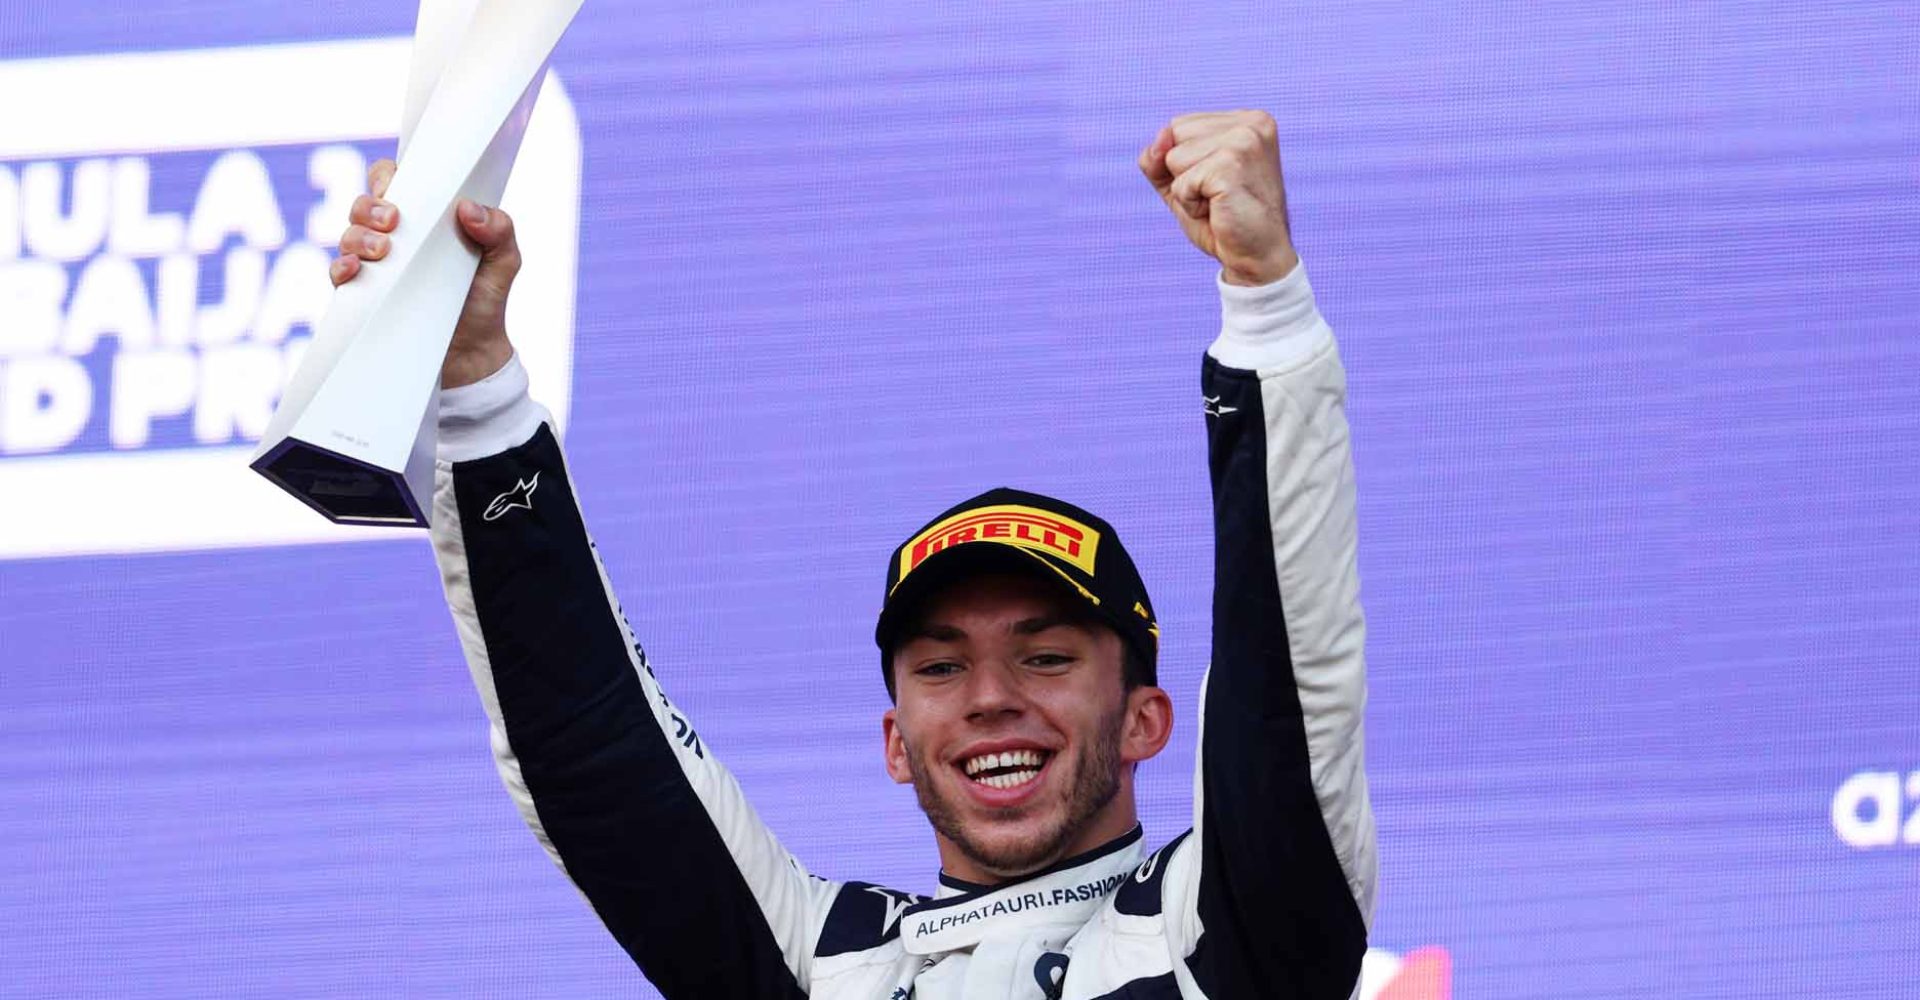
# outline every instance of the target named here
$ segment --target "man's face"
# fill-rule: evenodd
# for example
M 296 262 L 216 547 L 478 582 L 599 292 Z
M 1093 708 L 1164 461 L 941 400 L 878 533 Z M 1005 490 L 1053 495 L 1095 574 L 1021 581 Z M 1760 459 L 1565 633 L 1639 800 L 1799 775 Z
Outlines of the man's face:
M 1123 834 L 1135 824 L 1131 765 L 1158 752 L 1171 730 L 1171 704 L 1157 687 L 1125 691 L 1120 637 L 1042 581 L 1020 575 L 982 575 L 963 579 L 928 598 L 915 624 L 904 630 L 891 658 L 898 703 L 885 717 L 888 772 L 898 781 L 910 783 L 941 840 L 943 866 L 955 876 L 985 883 L 1030 872 Z

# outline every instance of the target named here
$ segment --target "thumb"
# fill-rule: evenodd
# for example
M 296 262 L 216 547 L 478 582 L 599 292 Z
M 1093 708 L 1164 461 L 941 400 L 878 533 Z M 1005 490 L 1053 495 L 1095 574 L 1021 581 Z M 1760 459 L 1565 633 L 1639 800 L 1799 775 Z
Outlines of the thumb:
M 519 268 L 520 260 L 512 219 L 502 210 L 481 205 L 464 197 L 457 202 L 456 213 L 460 229 L 481 250 L 480 274 L 499 286 L 502 295 Z
M 511 224 L 505 213 L 496 208 L 490 208 L 467 198 L 460 198 L 456 204 L 456 214 L 462 231 L 485 253 L 496 252 L 504 241 L 509 241 L 512 235 Z

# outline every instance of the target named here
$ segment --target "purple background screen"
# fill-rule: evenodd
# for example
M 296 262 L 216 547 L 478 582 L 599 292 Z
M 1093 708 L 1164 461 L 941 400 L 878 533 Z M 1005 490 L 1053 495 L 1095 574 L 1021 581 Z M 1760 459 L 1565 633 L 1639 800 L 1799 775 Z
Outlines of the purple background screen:
M 1146 836 L 1157 845 L 1187 827 L 1195 694 L 1207 647 L 1209 539 L 1198 367 L 1217 320 L 1211 264 L 1189 247 L 1133 164 L 1161 122 L 1188 109 L 1266 107 L 1280 119 L 1296 234 L 1350 370 L 1370 648 L 1369 758 L 1384 862 L 1376 947 L 1447 949 L 1458 998 L 1914 996 L 1920 843 L 1857 847 L 1838 836 L 1831 803 L 1852 774 L 1920 772 L 1920 12 L 1909 3 L 1584 4 L 1395 2 L 1150 4 L 589 3 L 554 59 L 579 115 L 584 157 L 570 456 L 600 550 L 661 678 L 787 843 L 817 873 L 930 889 L 936 857 L 911 795 L 882 772 L 879 717 L 886 704 L 869 635 L 890 547 L 956 498 L 1002 483 L 1058 494 L 1103 513 L 1125 536 L 1164 615 L 1162 674 L 1182 723 L 1168 752 L 1143 771 Z M 421 535 L 365 543 L 0 563 L 0 996 L 633 996 L 648 988 L 517 820 L 491 769 L 484 728 Z M 279 4 L 14 0 L 0 16 L 0 59 L 406 35 L 412 5 Z

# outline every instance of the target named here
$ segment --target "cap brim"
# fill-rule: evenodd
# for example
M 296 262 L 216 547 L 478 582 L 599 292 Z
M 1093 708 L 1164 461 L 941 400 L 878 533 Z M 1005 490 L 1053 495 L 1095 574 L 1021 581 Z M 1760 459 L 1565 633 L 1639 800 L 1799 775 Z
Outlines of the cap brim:
M 1065 571 L 1053 568 L 1042 556 L 1010 545 L 976 542 L 952 547 L 929 557 L 904 578 L 886 600 L 876 627 L 875 639 L 883 654 L 890 654 L 899 630 L 910 624 L 913 615 L 928 597 L 940 589 L 965 577 L 991 573 L 1008 573 L 1028 576 L 1045 581 L 1065 595 L 1084 604 L 1090 614 L 1098 615 L 1098 607 L 1064 575 Z

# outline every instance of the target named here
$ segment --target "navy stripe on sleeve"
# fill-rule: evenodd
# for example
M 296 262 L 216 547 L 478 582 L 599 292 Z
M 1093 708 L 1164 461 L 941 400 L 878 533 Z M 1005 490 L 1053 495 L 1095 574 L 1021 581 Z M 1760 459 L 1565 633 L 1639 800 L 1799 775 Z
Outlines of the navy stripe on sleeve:
M 1204 395 L 1218 403 L 1208 417 L 1216 535 L 1213 652 L 1203 711 L 1203 805 L 1198 913 L 1205 929 L 1187 963 L 1208 996 L 1344 1000 L 1351 994 L 1366 947 L 1365 925 L 1335 853 L 1315 792 L 1275 560 L 1269 505 L 1267 422 L 1259 379 L 1254 373 L 1229 369 L 1208 356 L 1203 369 Z
M 683 772 L 636 675 L 637 650 L 629 650 L 616 605 L 605 587 L 551 428 L 543 426 L 528 443 L 494 457 L 454 465 L 454 485 L 476 609 L 508 737 L 540 819 L 567 871 L 613 934 L 664 997 L 798 998 L 803 996 L 747 884 Z M 489 504 L 537 476 L 527 507 L 512 506 L 486 521 Z

